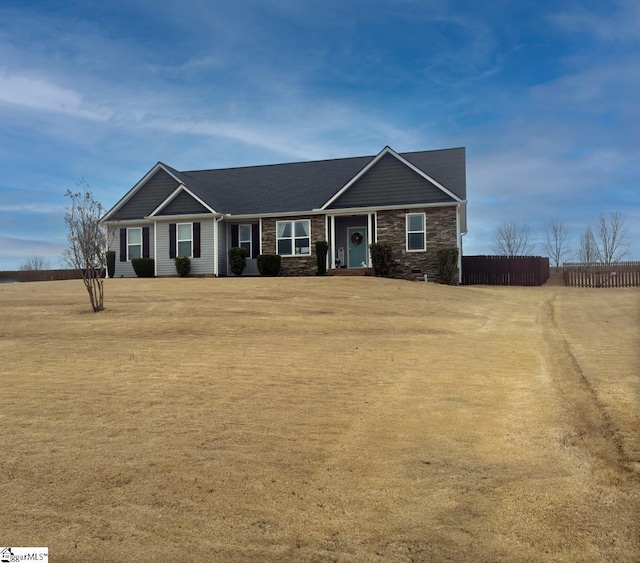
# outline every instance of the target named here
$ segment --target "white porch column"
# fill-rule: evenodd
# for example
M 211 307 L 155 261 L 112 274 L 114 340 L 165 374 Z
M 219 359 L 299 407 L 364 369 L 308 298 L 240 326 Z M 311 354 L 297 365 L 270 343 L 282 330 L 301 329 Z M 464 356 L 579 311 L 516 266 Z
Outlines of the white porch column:
M 336 254 L 336 250 L 335 243 L 336 245 L 335 226 L 335 215 L 330 215 L 331 235 L 331 239 L 330 243 L 331 253 L 331 261 L 330 268 L 335 270 L 336 266 L 335 260 Z
M 213 263 L 214 261 L 213 270 L 214 277 L 218 277 L 219 273 L 218 257 L 218 253 L 219 235 L 218 231 L 219 225 L 219 217 L 214 217 L 213 222 L 213 228 L 214 232 L 213 239 Z
M 372 223 L 372 213 L 368 213 L 367 216 L 367 259 L 368 267 L 371 268 L 372 266 L 370 246 L 373 242 Z

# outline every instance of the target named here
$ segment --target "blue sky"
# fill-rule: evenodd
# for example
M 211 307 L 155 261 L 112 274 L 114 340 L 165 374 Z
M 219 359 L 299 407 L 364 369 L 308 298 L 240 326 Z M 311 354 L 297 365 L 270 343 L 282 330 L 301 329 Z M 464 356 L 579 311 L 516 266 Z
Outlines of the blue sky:
M 563 219 L 577 243 L 579 233 L 603 211 L 625 212 L 635 259 L 640 259 L 640 7 L 638 0 L 513 1 L 347 0 L 284 0 L 219 2 L 215 0 L 63 0 L 57 1 L 1 0 L 0 15 L 0 270 L 16 269 L 28 256 L 40 255 L 57 265 L 66 243 L 64 193 L 84 177 L 99 201 L 108 209 L 158 161 L 186 170 L 377 154 L 386 144 L 399 152 L 466 146 L 469 228 L 465 241 L 466 254 L 491 253 L 492 234 L 498 223 L 512 218 L 529 224 L 534 242 L 541 240 L 546 220 Z

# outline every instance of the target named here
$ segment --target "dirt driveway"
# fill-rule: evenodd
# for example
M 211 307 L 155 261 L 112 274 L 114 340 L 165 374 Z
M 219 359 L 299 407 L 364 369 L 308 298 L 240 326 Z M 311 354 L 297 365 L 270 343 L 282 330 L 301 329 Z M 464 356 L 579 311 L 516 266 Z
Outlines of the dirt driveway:
M 3 507 L 0 513 L 0 544 L 48 547 L 53 561 L 151 561 L 177 554 L 184 561 L 640 561 L 639 290 L 457 287 L 366 278 L 289 279 L 240 280 L 107 280 L 105 313 L 90 314 L 79 281 L 0 286 L 0 379 L 2 383 L 0 485 Z

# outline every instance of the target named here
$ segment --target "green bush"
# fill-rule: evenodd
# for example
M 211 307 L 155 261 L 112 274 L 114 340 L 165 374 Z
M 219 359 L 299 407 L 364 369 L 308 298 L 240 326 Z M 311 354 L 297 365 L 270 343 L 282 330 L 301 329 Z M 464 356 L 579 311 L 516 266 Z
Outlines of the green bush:
M 326 259 L 328 251 L 328 242 L 323 240 L 321 241 L 316 241 L 315 245 L 316 249 L 317 267 L 317 275 L 326 275 Z
M 268 276 L 277 276 L 280 270 L 281 264 L 281 256 L 274 254 L 260 254 L 257 258 L 257 266 L 259 271 L 261 275 Z
M 246 266 L 246 258 L 249 254 L 248 250 L 242 247 L 233 247 L 228 250 L 229 261 L 229 265 L 232 272 L 236 275 L 241 275 L 244 270 Z
M 154 259 L 148 258 L 138 258 L 136 259 L 132 259 L 131 261 L 134 271 L 139 278 L 149 278 L 154 277 L 155 273 L 154 263 Z
M 106 252 L 107 278 L 113 278 L 115 274 L 116 252 L 112 250 Z
M 371 257 L 375 275 L 381 277 L 385 277 L 390 274 L 392 262 L 392 244 L 387 242 L 372 243 L 370 246 Z
M 438 275 L 441 283 L 450 285 L 454 283 L 455 276 L 458 270 L 457 266 L 459 249 L 455 247 L 447 247 L 438 250 L 436 256 L 437 254 Z
M 191 265 L 191 261 L 189 257 L 179 256 L 174 260 L 177 273 L 180 277 L 184 277 L 188 275 L 190 271 Z

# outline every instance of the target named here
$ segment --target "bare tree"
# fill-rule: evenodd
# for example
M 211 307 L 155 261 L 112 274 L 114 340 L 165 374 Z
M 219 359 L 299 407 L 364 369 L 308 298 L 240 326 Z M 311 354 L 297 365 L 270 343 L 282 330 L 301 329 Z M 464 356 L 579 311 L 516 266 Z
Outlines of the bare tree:
M 65 210 L 65 221 L 68 231 L 67 236 L 69 244 L 63 255 L 65 262 L 74 268 L 80 269 L 83 281 L 89 295 L 93 311 L 98 312 L 104 309 L 103 275 L 105 270 L 107 243 L 107 233 L 100 220 L 104 213 L 102 205 L 95 200 L 86 181 L 82 180 L 78 183 L 81 192 L 73 192 L 67 189 L 66 196 L 71 200 L 71 205 Z
M 628 232 L 625 217 L 622 213 L 616 211 L 608 213 L 608 216 L 603 213 L 600 214 L 597 222 L 594 235 L 596 243 L 599 261 L 609 265 L 614 262 L 618 262 L 630 254 L 630 242 L 628 238 Z
M 596 240 L 590 225 L 588 225 L 583 233 L 581 234 L 578 248 L 576 252 L 576 255 L 579 261 L 584 263 L 590 265 L 599 261 L 599 255 Z
M 22 271 L 36 271 L 47 270 L 51 269 L 51 264 L 48 260 L 43 257 L 39 256 L 31 256 L 25 260 L 25 262 L 20 265 L 19 269 Z
M 552 219 L 547 224 L 545 228 L 545 238 L 542 243 L 542 249 L 549 256 L 556 268 L 569 257 L 571 253 L 568 244 L 569 233 L 564 223 L 557 219 Z
M 506 256 L 522 256 L 532 253 L 534 246 L 529 242 L 530 233 L 530 229 L 528 225 L 514 220 L 504 222 L 495 229 L 493 236 L 493 249 L 496 254 Z

